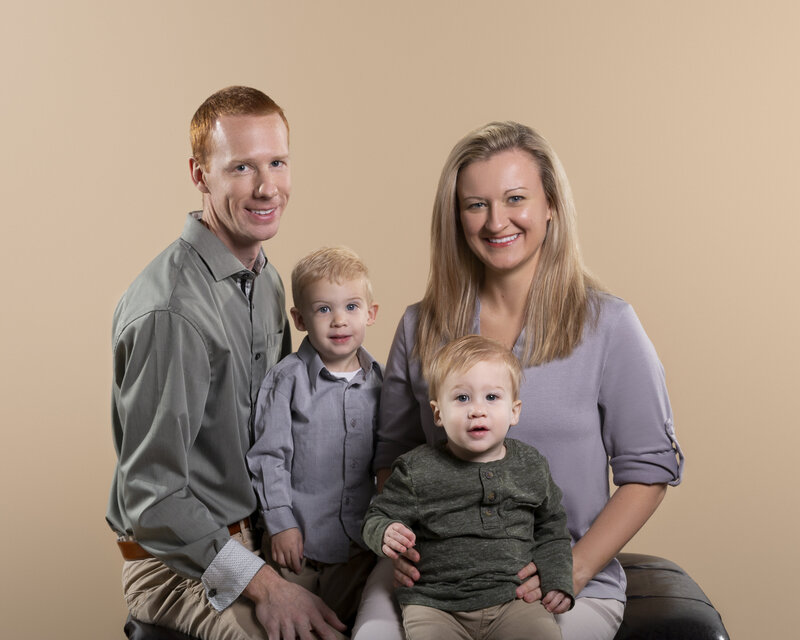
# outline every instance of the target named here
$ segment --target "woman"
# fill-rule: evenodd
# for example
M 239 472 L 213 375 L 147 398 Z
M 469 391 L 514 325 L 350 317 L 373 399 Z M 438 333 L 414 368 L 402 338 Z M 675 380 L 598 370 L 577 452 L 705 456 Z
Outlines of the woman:
M 424 300 L 408 308 L 397 330 L 384 375 L 376 466 L 387 469 L 395 458 L 416 445 L 443 437 L 433 422 L 423 373 L 436 350 L 450 339 L 476 332 L 512 347 L 525 368 L 520 422 L 508 435 L 537 447 L 548 459 L 554 479 L 561 488 L 573 545 L 573 582 L 578 598 L 572 611 L 556 617 L 565 640 L 609 639 L 614 637 L 624 611 L 625 575 L 615 556 L 650 517 L 663 498 L 667 485 L 679 483 L 683 458 L 675 438 L 661 363 L 629 304 L 602 291 L 583 267 L 577 243 L 574 205 L 564 170 L 548 142 L 528 127 L 510 122 L 492 123 L 469 134 L 453 148 L 442 172 L 433 211 L 430 273 Z M 353 638 L 401 638 L 399 618 L 389 599 L 391 570 L 384 561 L 368 583 Z M 529 601 L 542 598 L 533 563 L 521 569 L 518 595 Z M 411 562 L 395 566 L 395 578 L 408 584 L 418 576 Z M 609 500 L 608 464 L 619 487 Z

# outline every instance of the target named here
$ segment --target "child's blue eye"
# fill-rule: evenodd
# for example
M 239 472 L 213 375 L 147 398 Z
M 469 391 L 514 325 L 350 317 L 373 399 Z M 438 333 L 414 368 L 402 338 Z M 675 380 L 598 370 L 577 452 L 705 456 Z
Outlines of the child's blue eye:
M 458 394 L 460 395 L 456 396 L 456 400 L 459 402 L 465 402 L 469 401 L 469 396 L 465 394 Z
M 487 394 L 486 399 L 489 401 L 493 401 L 498 399 L 498 396 L 495 394 Z
M 347 303 L 346 309 L 349 311 L 353 311 L 357 309 L 358 308 L 357 304 L 353 303 L 349 303 L 348 305 Z
M 331 310 L 330 309 L 328 306 L 324 305 L 322 306 L 320 306 L 317 310 L 318 313 L 327 313 Z

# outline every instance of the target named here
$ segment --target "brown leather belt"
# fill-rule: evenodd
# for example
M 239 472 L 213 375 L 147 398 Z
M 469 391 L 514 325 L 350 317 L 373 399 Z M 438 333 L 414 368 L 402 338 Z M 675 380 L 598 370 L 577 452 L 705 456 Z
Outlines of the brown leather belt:
M 155 557 L 144 549 L 139 543 L 134 540 L 118 539 L 117 543 L 124 560 L 129 561 L 141 560 Z M 231 536 L 239 533 L 244 529 L 253 529 L 250 518 L 246 518 L 230 525 L 227 527 Z

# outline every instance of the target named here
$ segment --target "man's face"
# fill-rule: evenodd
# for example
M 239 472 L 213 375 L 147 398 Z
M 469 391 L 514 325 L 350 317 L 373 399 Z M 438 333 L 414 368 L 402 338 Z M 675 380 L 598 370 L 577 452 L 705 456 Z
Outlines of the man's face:
M 251 267 L 263 241 L 270 239 L 277 233 L 281 216 L 289 199 L 291 184 L 289 165 L 288 130 L 278 113 L 265 116 L 223 116 L 218 119 L 211 133 L 207 158 L 203 167 L 192 157 L 190 164 L 193 180 L 198 189 L 205 194 L 203 220 L 208 226 L 245 265 Z

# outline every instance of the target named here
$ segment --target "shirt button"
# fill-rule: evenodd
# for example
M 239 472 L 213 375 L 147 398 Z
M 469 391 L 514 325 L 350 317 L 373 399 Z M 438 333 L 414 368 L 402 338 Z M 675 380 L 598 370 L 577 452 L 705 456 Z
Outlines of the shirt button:
M 262 354 L 260 353 L 256 353 L 255 356 L 255 360 L 259 360 L 260 359 Z
M 489 493 L 487 497 L 489 501 L 494 501 L 496 498 L 496 493 L 492 491 L 492 492 Z
M 491 509 L 486 509 L 485 508 L 484 513 L 486 516 L 492 516 L 493 514 L 493 510 Z
M 210 598 L 214 598 L 217 594 L 217 590 L 212 588 L 208 592 L 208 597 Z
M 350 423 L 352 427 L 355 427 L 356 425 L 356 421 L 355 419 L 351 419 Z
M 494 477 L 494 473 L 491 471 L 486 471 L 484 475 L 485 475 L 485 478 L 490 479 L 491 479 Z

